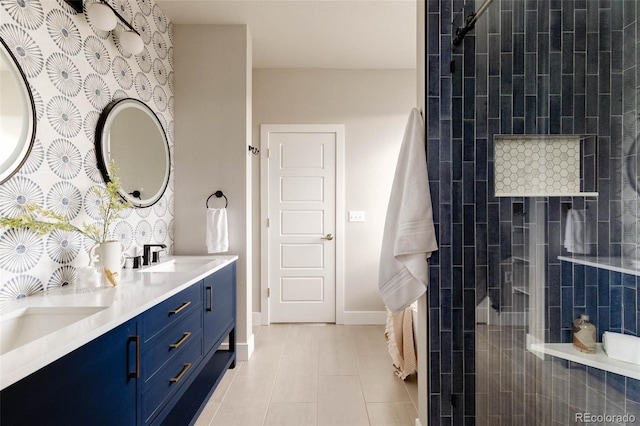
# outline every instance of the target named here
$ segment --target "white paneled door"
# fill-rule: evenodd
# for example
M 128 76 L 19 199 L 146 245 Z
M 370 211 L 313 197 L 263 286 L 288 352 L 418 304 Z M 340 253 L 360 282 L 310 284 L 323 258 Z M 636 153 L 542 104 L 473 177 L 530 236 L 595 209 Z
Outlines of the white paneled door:
M 261 147 L 267 149 L 268 163 L 267 250 L 270 322 L 336 322 L 336 245 L 343 236 L 336 233 L 336 150 L 339 138 L 343 137 L 343 127 L 332 125 L 262 125 L 261 130 Z

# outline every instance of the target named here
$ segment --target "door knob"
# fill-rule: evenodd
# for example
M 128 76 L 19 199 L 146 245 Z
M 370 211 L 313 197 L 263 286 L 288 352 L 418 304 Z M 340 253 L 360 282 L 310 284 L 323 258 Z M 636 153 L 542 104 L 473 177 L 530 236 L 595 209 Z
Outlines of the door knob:
M 331 240 L 334 238 L 332 234 L 328 233 L 325 237 L 321 237 L 321 239 L 328 240 L 330 241 Z

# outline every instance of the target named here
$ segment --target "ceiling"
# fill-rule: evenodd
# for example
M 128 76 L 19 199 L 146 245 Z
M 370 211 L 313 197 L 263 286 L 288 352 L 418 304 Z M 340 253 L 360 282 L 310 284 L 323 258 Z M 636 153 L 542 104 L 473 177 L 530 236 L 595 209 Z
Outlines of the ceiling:
M 234 0 L 155 0 L 174 24 L 246 24 L 249 28 L 253 43 L 253 68 L 290 68 L 411 69 L 416 67 L 416 0 L 262 0 L 256 1 Z

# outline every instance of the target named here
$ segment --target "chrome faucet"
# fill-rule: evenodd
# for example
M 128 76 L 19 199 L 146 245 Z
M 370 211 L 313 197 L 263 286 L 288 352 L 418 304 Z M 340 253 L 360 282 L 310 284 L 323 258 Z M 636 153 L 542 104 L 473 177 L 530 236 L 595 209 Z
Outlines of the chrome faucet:
M 152 263 L 158 262 L 159 258 L 158 254 L 156 254 L 160 251 L 154 251 L 152 256 L 151 247 L 159 247 L 163 249 L 167 248 L 165 244 L 143 244 L 143 267 Z

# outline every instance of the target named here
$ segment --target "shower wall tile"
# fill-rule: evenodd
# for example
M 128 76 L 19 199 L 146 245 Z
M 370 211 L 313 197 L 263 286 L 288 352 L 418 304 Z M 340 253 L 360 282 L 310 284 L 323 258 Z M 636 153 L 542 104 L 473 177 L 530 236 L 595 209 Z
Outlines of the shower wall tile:
M 475 414 L 492 413 L 491 422 L 513 425 L 516 406 L 540 424 L 550 424 L 552 416 L 563 421 L 577 409 L 599 407 L 622 408 L 615 396 L 625 395 L 627 409 L 640 405 L 640 386 L 637 381 L 608 377 L 600 370 L 564 363 L 560 367 L 566 373 L 557 390 L 579 388 L 569 410 L 569 401 L 554 398 L 551 376 L 546 377 L 547 362 L 537 361 L 533 370 L 522 370 L 526 351 L 516 345 L 505 352 L 512 359 L 523 360 L 508 371 L 511 378 L 526 371 L 539 372 L 537 393 L 490 393 L 476 399 L 472 392 L 494 392 L 501 387 L 477 384 L 474 351 L 495 344 L 504 349 L 505 340 L 515 344 L 516 339 L 499 332 L 479 341 L 474 328 L 475 305 L 489 295 L 492 307 L 504 318 L 517 318 L 518 309 L 524 309 L 525 300 L 512 291 L 512 277 L 523 275 L 511 258 L 525 247 L 515 228 L 523 223 L 517 212 L 523 204 L 528 212 L 535 203 L 527 198 L 494 198 L 494 135 L 502 133 L 527 134 L 594 134 L 583 146 L 585 176 L 597 184 L 599 198 L 547 198 L 537 201 L 545 205 L 547 241 L 540 259 L 547 264 L 545 274 L 546 338 L 553 342 L 571 341 L 571 322 L 580 312 L 590 315 L 600 330 L 639 332 L 637 288 L 623 274 L 559 261 L 558 255 L 569 255 L 563 245 L 567 204 L 577 209 L 588 208 L 592 212 L 597 243 L 592 254 L 637 256 L 638 194 L 632 190 L 624 169 L 636 135 L 640 86 L 640 67 L 636 67 L 640 49 L 640 32 L 637 27 L 640 11 L 636 1 L 584 0 L 495 0 L 459 48 L 449 45 L 447 22 L 459 24 L 479 3 L 445 0 L 428 0 L 427 33 L 429 106 L 428 119 L 430 181 L 435 182 L 451 179 L 451 185 L 431 185 L 441 244 L 443 255 L 431 260 L 430 295 L 430 382 L 431 390 L 430 423 L 435 424 L 481 424 Z M 513 416 L 501 419 L 499 410 L 493 409 L 496 402 Z M 504 373 L 500 354 L 496 371 L 481 377 Z M 456 72 L 449 75 L 449 60 L 455 60 Z
M 622 72 L 623 68 L 623 31 L 612 31 L 612 39 L 611 62 L 611 69 L 612 73 L 618 73 Z
M 640 276 L 611 271 L 590 266 L 585 266 L 562 261 L 562 309 L 563 315 L 560 319 L 556 316 L 549 315 L 549 322 L 551 342 L 566 343 L 571 342 L 571 318 L 567 317 L 569 311 L 573 309 L 573 318 L 586 313 L 597 328 L 597 340 L 601 341 L 602 332 L 607 331 L 635 335 L 639 335 L 638 325 L 640 318 L 640 307 L 637 302 L 637 293 Z M 617 392 L 621 395 L 625 394 L 624 381 L 618 376 L 612 377 L 601 390 L 607 398 Z M 637 400 L 630 399 L 630 395 L 634 396 L 635 388 L 640 382 L 632 379 L 626 379 L 627 399 L 637 403 Z M 582 295 L 582 284 L 583 280 L 585 284 L 584 299 Z M 602 370 L 590 369 L 591 373 Z

